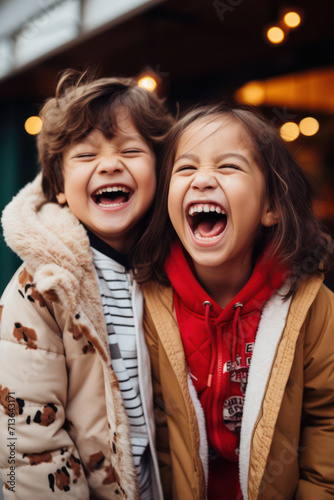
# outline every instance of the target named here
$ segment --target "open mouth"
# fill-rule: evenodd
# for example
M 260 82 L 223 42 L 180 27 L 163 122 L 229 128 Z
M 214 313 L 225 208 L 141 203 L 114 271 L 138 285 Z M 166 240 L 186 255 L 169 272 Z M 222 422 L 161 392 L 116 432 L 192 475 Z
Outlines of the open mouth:
M 188 206 L 187 211 L 187 220 L 194 237 L 200 240 L 209 241 L 213 241 L 221 236 L 226 227 L 227 221 L 227 216 L 224 210 L 219 205 L 212 203 L 196 203 Z
M 131 189 L 126 186 L 122 185 L 116 185 L 112 186 L 108 186 L 97 189 L 92 195 L 93 202 L 101 207 L 112 207 L 119 206 L 128 202 L 131 197 L 133 193 Z

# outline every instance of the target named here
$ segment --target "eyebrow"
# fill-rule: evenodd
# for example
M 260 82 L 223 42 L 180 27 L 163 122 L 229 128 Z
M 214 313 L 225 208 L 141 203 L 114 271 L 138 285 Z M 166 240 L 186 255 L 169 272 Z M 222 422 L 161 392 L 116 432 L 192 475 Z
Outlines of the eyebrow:
M 127 134 L 124 132 L 120 130 L 116 135 L 118 135 L 122 137 L 122 139 L 131 140 L 137 140 L 137 139 L 141 140 L 145 142 L 145 140 L 141 134 L 137 133 L 131 134 Z M 84 144 L 90 144 L 94 145 L 97 141 L 92 137 L 91 133 L 77 143 L 77 145 Z
M 90 133 L 88 136 L 81 140 L 73 146 L 77 149 L 79 146 L 85 147 L 93 147 L 97 144 L 95 139 L 91 137 Z M 145 143 L 146 143 L 145 139 L 139 134 L 133 134 L 129 135 L 125 134 L 120 134 L 123 141 L 125 142 L 135 140 L 140 140 Z
M 232 152 L 228 152 L 217 156 L 214 160 L 216 161 L 214 162 L 218 162 L 225 159 L 230 157 L 234 157 L 242 160 L 249 165 L 249 161 L 248 160 L 244 155 L 237 153 Z
M 186 154 L 181 155 L 177 158 L 175 159 L 175 163 L 179 161 L 180 160 L 184 159 L 188 159 L 199 162 L 199 157 L 196 155 L 188 153 L 184 153 Z
M 249 165 L 249 161 L 248 160 L 244 155 L 237 153 L 232 152 L 228 152 L 219 155 L 214 158 L 214 162 L 217 163 L 227 158 L 234 157 L 235 157 L 242 160 Z M 177 159 L 176 157 L 175 163 L 183 159 L 188 159 L 197 162 L 199 162 L 199 158 L 197 155 L 189 153 L 184 153 L 186 154 L 180 155 Z
M 135 140 L 139 139 L 145 142 L 146 142 L 144 138 L 141 134 L 137 133 L 133 134 L 127 134 L 121 131 L 119 134 L 120 135 L 127 140 Z

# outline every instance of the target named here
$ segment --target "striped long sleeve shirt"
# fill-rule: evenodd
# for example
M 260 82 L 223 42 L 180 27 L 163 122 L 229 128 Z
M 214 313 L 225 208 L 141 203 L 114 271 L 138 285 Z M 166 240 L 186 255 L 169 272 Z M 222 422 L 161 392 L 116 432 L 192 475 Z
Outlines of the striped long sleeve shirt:
M 139 387 L 136 336 L 132 300 L 132 274 L 126 267 L 126 258 L 90 234 L 93 254 L 93 260 L 98 279 L 104 313 L 106 320 L 108 338 L 112 367 L 118 379 L 126 411 L 129 419 L 131 440 L 134 460 L 138 476 L 140 491 L 140 498 L 144 500 L 152 500 L 150 464 L 150 455 L 148 435 Z

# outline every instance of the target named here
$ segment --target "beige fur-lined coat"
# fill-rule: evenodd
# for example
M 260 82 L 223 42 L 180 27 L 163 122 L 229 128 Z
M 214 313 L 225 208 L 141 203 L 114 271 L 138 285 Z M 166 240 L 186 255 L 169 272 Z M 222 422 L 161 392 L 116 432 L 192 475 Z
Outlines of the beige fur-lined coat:
M 48 498 L 56 499 L 139 499 L 137 476 L 132 456 L 128 420 L 124 409 L 117 379 L 111 368 L 105 321 L 88 238 L 84 228 L 69 210 L 54 203 L 45 203 L 39 177 L 18 194 L 4 211 L 3 224 L 6 242 L 24 262 L 7 287 L 1 300 L 0 385 L 0 462 L 5 498 L 44 500 Z M 150 436 L 154 439 L 153 417 L 147 419 Z M 150 416 L 150 386 L 147 390 L 146 410 Z

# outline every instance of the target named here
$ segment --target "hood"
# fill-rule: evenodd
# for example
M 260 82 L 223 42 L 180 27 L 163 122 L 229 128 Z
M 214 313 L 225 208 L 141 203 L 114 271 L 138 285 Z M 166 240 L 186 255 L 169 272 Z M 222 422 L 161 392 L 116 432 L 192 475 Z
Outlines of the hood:
M 247 314 L 255 309 L 261 308 L 266 300 L 282 285 L 285 275 L 285 270 L 278 266 L 275 259 L 267 260 L 265 252 L 258 260 L 252 274 L 249 280 L 243 288 L 235 297 L 224 309 L 216 303 L 202 287 L 194 275 L 184 254 L 181 243 L 177 242 L 173 245 L 171 253 L 166 260 L 165 269 L 168 277 L 174 289 L 176 294 L 188 310 L 193 312 L 200 316 L 205 316 L 204 302 L 211 302 L 210 318 L 218 323 L 231 320 L 234 316 L 235 312 L 235 305 L 239 303 L 243 304 L 242 311 L 242 315 Z
M 29 271 L 33 273 L 35 286 L 40 293 L 57 297 L 56 301 L 74 316 L 79 306 L 88 311 L 90 319 L 98 331 L 104 330 L 103 320 L 104 318 L 92 258 L 88 236 L 84 227 L 67 206 L 61 206 L 56 203 L 47 201 L 43 192 L 41 182 L 42 177 L 40 173 L 34 181 L 26 185 L 12 200 L 3 211 L 2 220 L 3 232 L 6 243 L 24 262 Z

